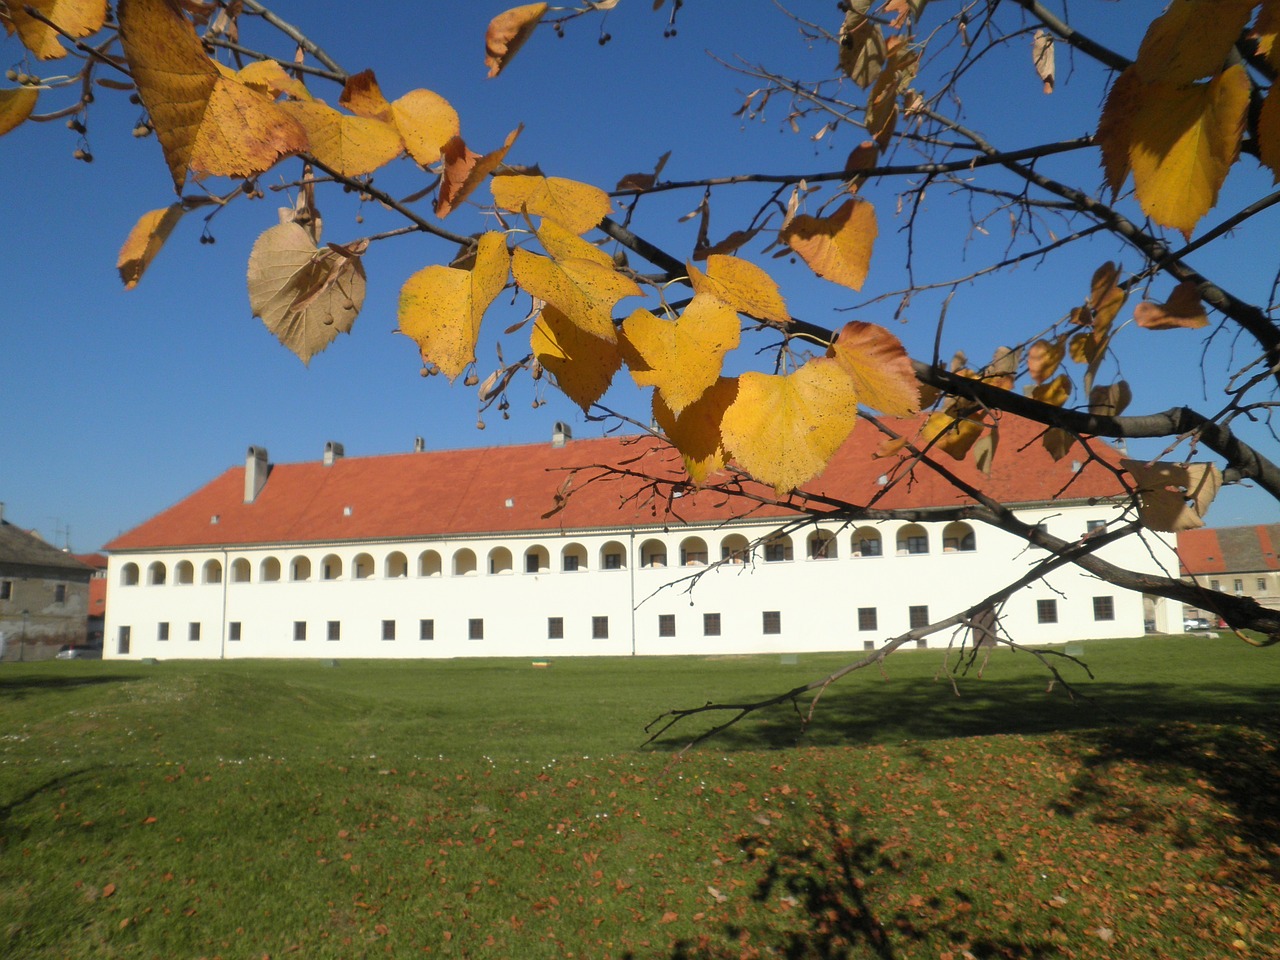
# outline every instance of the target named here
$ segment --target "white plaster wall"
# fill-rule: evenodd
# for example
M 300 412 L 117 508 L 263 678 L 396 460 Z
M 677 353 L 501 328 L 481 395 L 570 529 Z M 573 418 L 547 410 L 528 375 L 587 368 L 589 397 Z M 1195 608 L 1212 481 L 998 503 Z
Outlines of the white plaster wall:
M 109 558 L 106 655 L 118 658 L 120 627 L 130 627 L 130 658 L 303 657 L 407 657 L 704 654 L 860 650 L 908 630 L 908 607 L 926 604 L 930 620 L 950 616 L 1028 570 L 1043 553 L 1000 531 L 975 525 L 975 551 L 943 553 L 942 523 L 926 524 L 931 552 L 915 556 L 895 556 L 895 536 L 902 522 L 882 523 L 883 557 L 851 557 L 852 528 L 823 525 L 837 535 L 836 559 L 806 559 L 807 528 L 792 534 L 794 560 L 765 563 L 758 548 L 752 562 L 709 569 L 690 591 L 679 581 L 705 568 L 679 566 L 681 540 L 696 533 L 706 541 L 710 560 L 719 559 L 721 540 L 735 532 L 753 539 L 774 530 L 774 524 L 737 525 L 731 528 L 585 532 L 562 535 L 302 546 L 117 555 Z M 1013 596 L 1004 609 L 1003 627 L 1019 643 L 1054 643 L 1143 633 L 1143 600 L 1068 566 Z M 1021 513 L 1066 540 L 1084 534 L 1087 520 L 1113 519 L 1111 507 L 1058 506 Z M 1131 537 L 1100 554 L 1130 569 L 1158 571 L 1147 546 Z M 651 538 L 666 543 L 668 567 L 640 568 L 640 544 Z M 525 574 L 524 552 L 537 543 L 550 552 L 550 571 Z M 612 540 L 626 546 L 624 569 L 601 570 L 601 548 Z M 561 552 L 571 542 L 586 548 L 587 569 L 563 572 Z M 511 550 L 513 571 L 489 575 L 486 560 L 494 546 Z M 418 576 L 418 556 L 425 549 L 437 550 L 444 566 L 441 576 Z M 452 557 L 464 547 L 477 554 L 476 574 L 453 576 Z M 385 557 L 394 550 L 408 557 L 408 577 L 385 577 Z M 290 582 L 289 563 L 300 554 L 312 560 L 310 580 Z M 158 558 L 170 571 L 166 585 L 146 586 L 146 567 Z M 196 584 L 175 585 L 173 567 L 184 558 L 195 565 Z M 230 582 L 231 565 L 239 556 L 250 560 L 253 577 L 249 583 Z M 270 555 L 281 560 L 280 582 L 260 582 L 261 561 Z M 1113 597 L 1115 620 L 1095 620 L 1093 597 Z M 1056 600 L 1058 623 L 1037 623 L 1037 600 Z M 221 583 L 200 584 L 203 565 L 211 558 L 223 564 Z M 332 553 L 343 562 L 339 579 L 322 580 L 322 559 Z M 373 576 L 354 579 L 354 559 L 363 552 L 373 556 Z M 127 561 L 139 565 L 141 584 L 121 586 L 121 569 Z M 858 630 L 860 607 L 876 608 L 876 630 Z M 781 634 L 763 633 L 763 612 L 781 614 Z M 720 614 L 721 635 L 704 636 L 704 613 Z M 659 616 L 675 616 L 676 637 L 658 637 Z M 592 639 L 592 617 L 608 617 L 608 639 Z M 548 617 L 563 617 L 564 638 L 548 639 Z M 483 639 L 468 639 L 468 621 L 483 620 Z M 433 621 L 434 640 L 419 640 L 420 620 Z M 395 640 L 382 640 L 382 621 L 395 620 Z M 929 646 L 943 646 L 952 639 L 948 631 L 930 636 Z M 328 621 L 340 622 L 340 640 L 327 640 Z M 159 622 L 170 622 L 170 640 L 157 640 Z M 306 640 L 294 640 L 294 623 L 306 622 Z M 192 622 L 201 623 L 200 641 L 188 640 Z M 241 640 L 230 640 L 228 624 L 240 623 Z

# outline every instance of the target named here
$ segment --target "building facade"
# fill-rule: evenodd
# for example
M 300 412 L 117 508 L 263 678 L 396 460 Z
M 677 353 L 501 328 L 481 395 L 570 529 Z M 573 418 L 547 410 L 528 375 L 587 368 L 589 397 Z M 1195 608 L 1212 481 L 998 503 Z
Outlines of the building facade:
M 272 466 L 261 448 L 250 448 L 245 463 L 108 545 L 107 657 L 407 657 L 707 654 L 860 650 L 964 608 L 1026 571 L 1043 552 L 1008 533 L 940 514 L 964 503 L 936 476 L 891 485 L 883 463 L 857 454 L 858 442 L 876 442 L 858 431 L 814 487 L 860 504 L 878 495 L 881 508 L 910 505 L 922 511 L 918 521 L 848 522 L 822 519 L 800 526 L 788 506 L 732 502 L 722 494 L 639 477 L 679 478 L 679 460 L 651 438 L 567 440 L 563 431 L 552 444 L 349 458 L 333 443 L 320 461 Z M 1083 537 L 1120 516 L 1113 474 L 1038 454 L 1014 454 L 987 479 L 962 464 L 958 471 L 1016 508 L 1021 518 L 1069 541 Z M 1067 567 L 1015 595 L 1003 609 L 1003 629 L 1021 643 L 1048 643 L 1143 633 L 1143 600 Z M 1130 539 L 1103 548 L 1109 560 L 1139 569 L 1155 569 L 1149 546 Z M 949 632 L 928 639 L 934 647 L 951 641 Z
M 3 517 L 3 504 L 0 506 L 0 660 L 49 659 L 65 644 L 85 644 L 91 569 L 69 554 L 51 545 L 38 536 L 11 523 Z
M 1280 610 L 1280 558 L 1276 555 L 1280 547 L 1280 524 L 1203 528 L 1179 533 L 1177 539 L 1183 577 L 1204 586 L 1239 596 L 1250 596 L 1263 606 Z M 1187 605 L 1184 611 L 1188 621 L 1206 620 L 1216 623 L 1216 614 Z

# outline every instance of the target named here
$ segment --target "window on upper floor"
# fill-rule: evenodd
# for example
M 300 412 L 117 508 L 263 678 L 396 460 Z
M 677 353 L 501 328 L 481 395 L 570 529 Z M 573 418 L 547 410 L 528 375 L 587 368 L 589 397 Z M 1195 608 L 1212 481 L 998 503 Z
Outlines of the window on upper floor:
M 1052 624 L 1058 622 L 1057 601 L 1052 599 L 1044 599 L 1036 601 L 1037 609 L 1037 622 L 1043 624 Z
M 54 602 L 58 604 L 62 604 L 66 602 L 67 590 L 66 584 L 55 584 L 54 593 Z

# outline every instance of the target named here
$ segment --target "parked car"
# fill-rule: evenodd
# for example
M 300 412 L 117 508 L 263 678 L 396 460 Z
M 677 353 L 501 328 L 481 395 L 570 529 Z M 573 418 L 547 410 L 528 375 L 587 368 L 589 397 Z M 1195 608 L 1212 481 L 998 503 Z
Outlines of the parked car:
M 62 646 L 56 654 L 56 659 L 102 659 L 102 648 L 85 645 L 76 645 L 68 644 Z
M 1184 631 L 1206 630 L 1213 629 L 1209 620 L 1202 618 L 1186 618 L 1184 621 Z

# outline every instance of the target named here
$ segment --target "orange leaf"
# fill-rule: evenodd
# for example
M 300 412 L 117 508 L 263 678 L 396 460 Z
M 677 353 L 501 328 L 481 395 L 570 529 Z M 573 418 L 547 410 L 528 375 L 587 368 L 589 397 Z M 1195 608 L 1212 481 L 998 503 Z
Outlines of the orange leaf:
M 506 67 L 519 49 L 529 38 L 548 7 L 546 2 L 525 5 L 509 9 L 493 18 L 487 28 L 485 39 L 486 54 L 485 63 L 489 69 L 488 76 L 494 78 Z
M 1043 446 L 1055 462 L 1060 461 L 1068 455 L 1077 440 L 1073 434 L 1061 428 L 1051 428 L 1045 432 L 1042 441 Z
M 1052 342 L 1042 339 L 1032 344 L 1028 351 L 1028 368 L 1031 378 L 1037 383 L 1042 383 L 1054 374 L 1057 370 L 1065 356 L 1066 345 L 1065 336 L 1061 336 Z
M 1094 387 L 1089 394 L 1089 413 L 1104 416 L 1119 416 L 1128 406 L 1132 399 L 1132 391 L 1126 381 L 1120 380 L 1113 384 Z
M 868 271 L 877 229 L 874 207 L 868 202 L 852 197 L 833 214 L 822 219 L 804 215 L 795 216 L 778 237 L 800 256 L 817 275 L 855 290 L 860 290 Z
M 1112 262 L 1108 261 L 1096 270 L 1091 281 L 1091 292 L 1086 304 L 1091 312 L 1091 323 L 1098 337 L 1106 336 L 1111 324 L 1127 297 L 1127 293 L 1119 284 L 1119 268 Z
M 739 345 L 740 322 L 733 308 L 709 295 L 696 295 L 676 321 L 661 319 L 644 309 L 635 310 L 623 324 L 624 341 L 619 342 L 637 386 L 656 386 L 673 415 L 678 415 L 701 396 L 718 379 L 725 353 Z
M 25 121 L 34 110 L 38 97 L 38 92 L 35 88 L 22 87 L 0 90 L 0 137 L 9 132 Z
M 1208 318 L 1201 301 L 1196 282 L 1184 281 L 1177 285 L 1166 303 L 1162 304 L 1151 301 L 1140 302 L 1135 308 L 1134 317 L 1137 324 L 1145 329 L 1158 330 L 1178 328 L 1202 328 L 1208 324 Z
M 1263 101 L 1257 124 L 1257 135 L 1260 160 L 1273 172 L 1273 183 L 1280 182 L 1280 94 L 1276 94 L 1277 85 L 1273 84 Z
M 585 332 L 553 305 L 545 304 L 534 324 L 531 333 L 531 349 L 539 363 L 553 376 L 559 389 L 586 412 L 607 391 L 614 375 L 622 366 L 618 345 Z
M 464 200 L 502 161 L 523 128 L 522 124 L 509 134 L 501 148 L 483 156 L 470 151 L 460 136 L 454 136 L 440 147 L 444 165 L 444 170 L 434 211 L 438 217 L 444 218 Z
M 895 417 L 906 417 L 919 412 L 919 387 L 909 355 L 899 339 L 883 327 L 855 320 L 842 327 L 827 353 L 838 361 L 853 380 L 859 403 Z
M 150 211 L 142 216 L 132 229 L 118 255 L 117 269 L 127 290 L 136 286 L 145 270 L 158 253 L 185 211 L 180 202 L 164 208 Z
M 737 398 L 738 378 L 721 377 L 696 401 L 684 409 L 678 416 L 671 411 L 658 391 L 654 392 L 652 408 L 655 421 L 680 453 L 687 473 L 693 482 L 700 485 L 711 475 L 722 469 L 727 461 L 722 429 L 725 412 Z

